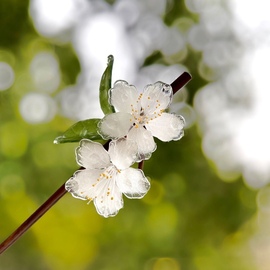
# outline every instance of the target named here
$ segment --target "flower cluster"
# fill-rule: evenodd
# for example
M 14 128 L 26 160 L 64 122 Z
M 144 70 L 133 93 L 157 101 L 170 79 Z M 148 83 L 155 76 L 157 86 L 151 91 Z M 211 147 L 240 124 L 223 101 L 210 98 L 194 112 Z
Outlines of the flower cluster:
M 158 82 L 146 86 L 143 92 L 139 93 L 136 88 L 125 81 L 120 80 L 115 82 L 114 86 L 109 91 L 109 104 L 115 108 L 115 113 L 108 114 L 98 123 L 98 132 L 103 139 L 110 140 L 108 151 L 99 143 L 86 139 L 81 140 L 80 145 L 76 150 L 76 157 L 77 163 L 85 169 L 78 170 L 74 174 L 66 183 L 66 189 L 76 198 L 93 201 L 98 213 L 105 217 L 115 216 L 123 206 L 123 202 L 122 193 L 128 198 L 142 198 L 150 188 L 150 184 L 148 180 L 141 169 L 130 168 L 135 162 L 139 162 L 150 158 L 152 153 L 156 150 L 156 144 L 153 137 L 165 142 L 173 140 L 179 140 L 184 134 L 183 129 L 185 122 L 183 117 L 165 112 L 172 100 L 173 94 L 171 86 L 162 82 Z

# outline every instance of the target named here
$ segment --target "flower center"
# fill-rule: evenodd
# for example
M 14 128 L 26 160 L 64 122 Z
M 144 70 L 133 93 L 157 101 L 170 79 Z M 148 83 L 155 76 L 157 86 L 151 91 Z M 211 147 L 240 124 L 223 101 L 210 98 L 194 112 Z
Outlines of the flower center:
M 139 114 L 138 111 L 137 111 L 133 113 L 132 114 L 132 119 L 131 117 L 130 121 L 133 122 L 133 127 L 134 125 L 137 129 L 140 125 L 144 126 L 147 122 L 148 124 L 148 119 L 147 114 L 146 116 L 142 107 Z
M 106 196 L 110 198 L 110 200 L 114 200 L 113 193 L 113 187 L 114 183 L 110 181 L 114 181 L 114 178 L 116 174 L 121 173 L 121 169 L 120 171 L 116 166 L 112 165 L 108 167 L 99 175 L 94 184 L 92 184 L 92 187 L 94 187 L 98 184 L 100 188 L 102 184 L 102 188 L 104 192 L 100 195 L 101 203 L 103 203 Z M 89 202 L 98 197 L 98 195 L 97 195 L 93 198 L 86 198 L 90 201 Z
M 138 128 L 140 126 L 144 126 L 144 125 L 149 123 L 149 121 L 153 120 L 158 117 L 161 116 L 164 111 L 165 110 L 161 109 L 160 110 L 161 104 L 159 100 L 154 100 L 149 96 L 146 97 L 149 102 L 145 108 L 141 107 L 134 107 L 133 103 L 132 105 L 131 103 L 131 116 L 130 121 L 134 127 Z M 137 104 L 139 104 L 143 94 L 140 94 L 137 101 Z
M 113 165 L 108 167 L 99 175 L 99 176 L 94 184 L 92 184 L 93 187 L 99 182 L 106 180 L 109 180 L 113 178 L 116 174 L 122 172 Z
M 132 118 L 131 116 L 130 121 L 131 122 L 133 123 L 131 124 L 137 128 L 141 125 L 143 125 L 148 121 L 147 118 L 147 117 L 144 112 L 143 108 L 140 108 L 140 110 L 134 108 L 133 104 L 131 104 L 131 114 Z

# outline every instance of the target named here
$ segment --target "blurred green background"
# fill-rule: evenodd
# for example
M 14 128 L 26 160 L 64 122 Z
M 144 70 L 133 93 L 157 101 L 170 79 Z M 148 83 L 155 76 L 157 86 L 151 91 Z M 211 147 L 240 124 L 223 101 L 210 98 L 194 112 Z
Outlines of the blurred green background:
M 145 162 L 145 173 L 151 180 L 152 187 L 147 195 L 141 200 L 132 200 L 124 199 L 125 207 L 113 218 L 105 219 L 97 214 L 93 205 L 75 199 L 68 193 L 20 239 L 0 257 L 0 269 L 11 270 L 15 269 L 58 270 L 64 269 L 89 270 L 95 269 L 122 270 L 128 269 L 161 270 L 243 270 L 268 269 L 263 258 L 252 243 L 259 233 L 262 240 L 266 234 L 262 231 L 258 232 L 257 223 L 256 191 L 246 186 L 239 175 L 229 178 L 219 177 L 214 164 L 204 156 L 201 146 L 201 136 L 197 124 L 193 124 L 186 131 L 184 136 L 180 141 L 167 143 L 158 142 L 158 148 L 149 161 Z M 37 53 L 45 51 L 51 53 L 59 63 L 60 79 L 56 91 L 48 95 L 54 101 L 63 88 L 75 84 L 82 67 L 75 51 L 70 43 L 60 42 L 53 37 L 42 36 L 35 28 L 29 14 L 29 2 L 24 0 L 2 0 L 0 4 L 0 62 L 7 63 L 14 73 L 14 82 L 8 87 L 0 92 L 0 240 L 2 241 L 39 207 L 49 196 L 69 178 L 78 167 L 75 161 L 74 151 L 76 143 L 56 145 L 52 141 L 76 121 L 58 112 L 44 122 L 27 121 L 22 115 L 20 108 L 21 101 L 26 94 L 31 92 L 42 93 L 37 87 L 30 72 L 31 61 Z M 158 51 L 151 52 L 140 67 L 149 66 L 157 63 L 170 66 L 170 61 L 184 65 L 194 78 L 186 87 L 187 96 L 186 103 L 192 106 L 195 92 L 208 83 L 208 78 L 201 75 L 201 52 L 187 45 L 184 55 L 174 61 Z M 165 25 L 171 26 L 182 16 L 194 23 L 199 21 L 199 15 L 188 10 L 184 1 L 170 1 L 161 17 Z M 209 67 L 205 72 L 210 76 L 212 71 Z M 106 58 L 99 60 L 106 65 Z M 114 5 L 114 0 L 107 5 Z

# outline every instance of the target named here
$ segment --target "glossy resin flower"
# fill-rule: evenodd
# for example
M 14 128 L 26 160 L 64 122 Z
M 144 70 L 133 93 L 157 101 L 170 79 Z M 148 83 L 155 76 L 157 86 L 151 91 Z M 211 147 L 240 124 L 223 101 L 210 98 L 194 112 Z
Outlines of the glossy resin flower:
M 151 185 L 140 169 L 129 168 L 137 159 L 137 146 L 135 142 L 129 142 L 125 139 L 110 142 L 108 151 L 106 151 L 100 143 L 93 142 L 84 138 L 80 143 L 80 145 L 76 150 L 76 157 L 77 163 L 86 169 L 76 171 L 73 176 L 66 183 L 65 187 L 74 197 L 79 199 L 93 201 L 97 211 L 101 215 L 105 217 L 115 216 L 123 206 L 123 201 L 122 194 L 129 198 L 141 198 L 146 194 Z
M 137 142 L 140 159 L 150 159 L 151 153 L 155 151 L 156 147 L 153 136 L 163 141 L 167 142 L 173 140 L 179 140 L 184 134 L 183 128 L 185 123 L 184 117 L 164 112 L 169 106 L 172 100 L 173 94 L 171 86 L 167 84 L 160 82 L 146 86 L 143 93 L 139 93 L 134 86 L 130 85 L 125 81 L 116 81 L 109 93 L 109 102 L 114 107 L 117 112 L 112 114 L 106 115 L 99 123 L 99 134 L 105 139 L 116 139 L 124 137 Z

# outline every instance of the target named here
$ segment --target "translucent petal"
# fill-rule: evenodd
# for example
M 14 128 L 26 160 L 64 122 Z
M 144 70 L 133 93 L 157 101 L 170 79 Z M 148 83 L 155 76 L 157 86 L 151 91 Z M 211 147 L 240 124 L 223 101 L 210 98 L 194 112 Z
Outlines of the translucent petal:
M 123 203 L 122 194 L 119 190 L 118 186 L 116 185 L 115 178 L 117 171 L 112 165 L 105 170 L 87 170 L 76 171 L 73 176 L 66 182 L 65 187 L 67 191 L 71 193 L 73 197 L 85 200 L 93 201 L 95 206 L 98 213 L 104 217 L 115 216 L 119 210 L 123 207 Z
M 151 153 L 155 151 L 156 149 L 156 144 L 150 131 L 146 130 L 143 126 L 139 125 L 137 126 L 139 127 L 133 127 L 130 131 L 127 136 L 127 139 L 132 140 L 133 140 L 137 143 L 138 149 L 139 160 L 149 159 L 151 157 Z
M 103 216 L 107 218 L 108 217 L 112 217 L 116 215 L 121 208 L 123 208 L 124 203 L 123 202 L 122 194 L 119 190 L 117 186 L 113 185 L 111 191 L 107 191 L 109 187 L 105 190 L 107 192 L 105 194 L 94 199 L 94 204 L 98 213 Z
M 151 131 L 152 135 L 163 141 L 167 142 L 173 140 L 178 140 L 183 137 L 184 133 L 184 132 L 183 128 L 185 124 L 184 117 L 173 114 L 165 113 L 160 114 L 162 115 L 150 121 L 145 125 L 148 130 Z
M 131 114 L 122 112 L 117 112 L 119 113 L 115 113 L 107 115 L 100 121 L 98 125 L 99 131 L 98 131 L 101 136 L 105 139 L 117 139 L 126 136 L 129 130 L 132 125 L 132 118 Z
M 141 105 L 143 109 L 145 114 L 148 115 L 154 114 L 154 112 L 160 113 L 158 112 L 165 110 L 170 104 L 172 100 L 173 92 L 171 86 L 162 82 L 156 82 L 155 84 L 151 84 L 147 86 L 146 87 L 141 98 Z
M 110 160 L 108 152 L 103 148 L 102 144 L 90 141 L 91 140 L 84 139 L 80 141 L 80 145 L 76 150 L 76 157 L 77 163 L 85 168 L 90 169 L 100 169 L 108 167 L 110 164 Z
M 126 81 L 121 80 L 117 81 L 116 81 L 112 89 L 110 89 L 109 96 L 111 105 L 113 105 L 117 111 L 124 112 L 132 113 L 132 110 L 137 110 L 138 108 L 138 100 L 139 94 L 137 90 L 134 85 L 129 85 Z
M 109 153 L 111 160 L 112 163 L 119 169 L 125 169 L 129 167 L 135 162 L 138 160 L 138 148 L 136 142 L 134 141 L 129 140 L 125 139 L 118 139 L 120 140 L 110 142 L 108 153 Z
M 67 181 L 65 185 L 65 189 L 72 194 L 73 197 L 78 198 L 84 200 L 92 200 L 97 195 L 96 192 L 96 186 L 97 180 L 100 176 L 100 174 L 105 170 L 92 170 L 86 169 L 84 170 L 80 170 L 75 172 L 73 176 Z
M 117 174 L 116 179 L 116 183 L 119 188 L 120 191 L 125 194 L 127 198 L 134 199 L 139 199 L 143 197 L 146 194 L 150 187 L 150 183 L 141 170 L 132 168 L 127 168 L 129 169 L 124 170 Z

